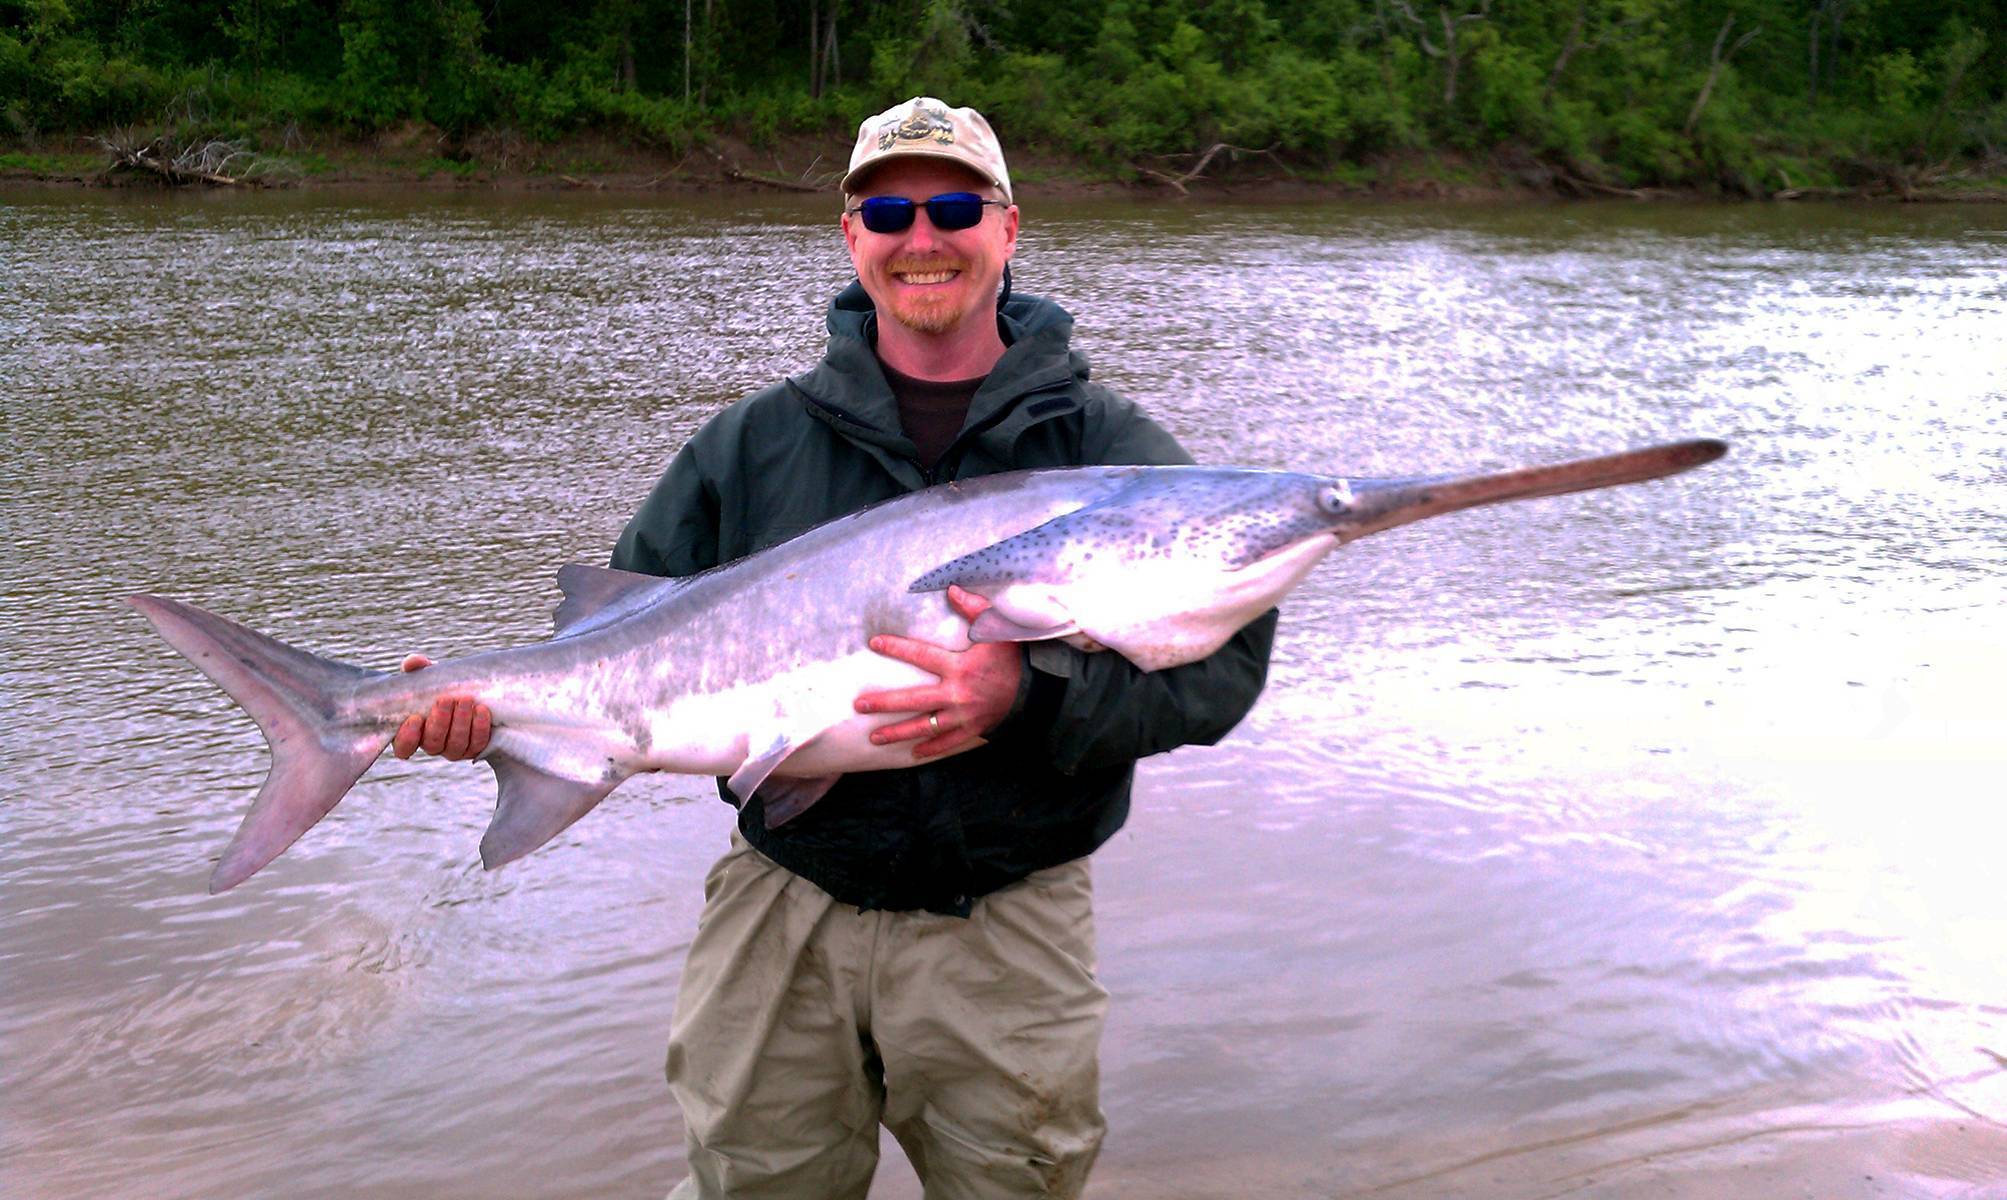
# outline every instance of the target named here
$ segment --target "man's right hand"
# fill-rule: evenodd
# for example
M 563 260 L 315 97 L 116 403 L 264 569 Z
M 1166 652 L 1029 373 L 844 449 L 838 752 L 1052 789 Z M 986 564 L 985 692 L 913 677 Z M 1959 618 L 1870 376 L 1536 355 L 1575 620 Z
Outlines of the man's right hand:
M 409 759 L 418 750 L 453 761 L 477 758 L 488 746 L 491 730 L 491 712 L 487 706 L 469 696 L 437 698 L 429 713 L 407 716 L 394 736 L 391 749 L 398 759 Z M 401 669 L 407 673 L 433 665 L 424 655 L 412 654 L 403 661 Z

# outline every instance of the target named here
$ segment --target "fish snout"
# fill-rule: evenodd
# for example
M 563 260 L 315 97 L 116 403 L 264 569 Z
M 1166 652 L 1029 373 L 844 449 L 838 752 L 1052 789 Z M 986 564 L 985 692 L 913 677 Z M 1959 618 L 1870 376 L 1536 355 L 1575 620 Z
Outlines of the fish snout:
M 1727 443 L 1714 439 L 1697 439 L 1541 466 L 1463 476 L 1448 475 L 1400 479 L 1340 481 L 1320 494 L 1320 505 L 1330 514 L 1334 533 L 1343 543 L 1440 514 L 1496 503 L 1564 494 L 1657 479 L 1715 461 L 1727 453 Z

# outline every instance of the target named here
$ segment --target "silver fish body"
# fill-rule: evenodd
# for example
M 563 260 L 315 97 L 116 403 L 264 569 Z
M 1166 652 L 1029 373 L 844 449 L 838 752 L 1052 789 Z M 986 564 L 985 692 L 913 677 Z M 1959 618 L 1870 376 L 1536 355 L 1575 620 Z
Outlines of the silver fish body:
M 272 771 L 210 879 L 211 891 L 228 890 L 262 868 L 329 811 L 384 749 L 401 720 L 443 696 L 473 695 L 494 713 L 488 761 L 498 779 L 498 806 L 480 847 L 490 868 L 529 853 L 579 818 L 630 775 L 650 771 L 728 776 L 735 796 L 760 796 L 770 824 L 792 819 L 845 773 L 911 766 L 911 744 L 872 745 L 868 732 L 900 714 L 856 715 L 858 694 L 931 682 L 931 674 L 868 649 L 871 636 L 890 632 L 961 650 L 971 642 L 1061 638 L 1122 654 L 1147 671 L 1202 659 L 1280 598 L 1340 543 L 1455 508 L 1661 477 L 1720 457 L 1722 442 L 1694 441 L 1515 472 L 1412 480 L 1355 480 L 1228 467 L 1093 467 L 1011 473 L 933 487 L 829 522 L 778 546 L 688 579 L 667 580 L 575 565 L 562 570 L 557 636 L 540 644 L 465 657 L 410 674 L 374 672 L 314 656 L 183 603 L 147 595 L 128 598 L 168 640 L 237 700 L 261 726 L 273 751 Z M 944 599 L 951 583 L 988 598 L 994 607 L 966 624 Z

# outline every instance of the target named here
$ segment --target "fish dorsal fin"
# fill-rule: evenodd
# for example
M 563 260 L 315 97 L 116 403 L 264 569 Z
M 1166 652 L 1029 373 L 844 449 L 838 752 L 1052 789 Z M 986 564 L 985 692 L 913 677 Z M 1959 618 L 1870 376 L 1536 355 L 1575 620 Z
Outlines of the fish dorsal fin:
M 689 581 L 574 563 L 560 569 L 556 578 L 564 597 L 554 613 L 554 637 L 573 636 L 607 624 L 680 591 Z

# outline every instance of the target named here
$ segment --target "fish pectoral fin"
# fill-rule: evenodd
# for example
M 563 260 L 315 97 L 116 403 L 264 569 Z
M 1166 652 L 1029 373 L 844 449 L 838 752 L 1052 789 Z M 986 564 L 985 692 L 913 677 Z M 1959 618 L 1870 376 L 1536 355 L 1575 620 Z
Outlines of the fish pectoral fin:
M 553 615 L 554 637 L 572 636 L 597 628 L 682 590 L 688 581 L 574 563 L 560 569 L 556 578 L 564 597 Z
M 1024 623 L 1006 616 L 994 607 L 982 611 L 970 624 L 968 639 L 975 643 L 1022 642 L 1066 638 L 1079 632 L 1078 624 L 1072 621 L 1040 627 Z
M 491 753 L 484 759 L 496 774 L 498 791 L 496 811 L 479 845 L 483 864 L 491 870 L 524 856 L 548 842 L 590 810 L 627 777 L 612 773 L 587 781 L 552 773 L 504 753 Z
M 770 776 L 756 790 L 756 795 L 761 804 L 765 826 L 769 829 L 776 828 L 797 816 L 824 796 L 842 776 L 836 775 L 810 777 L 794 776 Z

